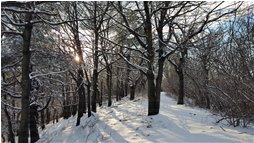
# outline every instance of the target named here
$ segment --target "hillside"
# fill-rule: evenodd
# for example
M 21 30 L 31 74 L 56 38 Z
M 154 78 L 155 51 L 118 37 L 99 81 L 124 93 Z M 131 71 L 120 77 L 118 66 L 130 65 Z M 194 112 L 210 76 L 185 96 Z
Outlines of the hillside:
M 75 127 L 76 117 L 72 117 L 67 120 L 60 119 L 59 123 L 47 125 L 45 130 L 40 133 L 41 138 L 37 143 L 54 142 L 69 142 L 73 143 L 84 142 L 117 142 L 115 143 L 124 142 L 254 142 L 254 128 L 248 128 L 248 129 L 229 127 L 223 123 L 217 124 L 214 123 L 220 118 L 205 110 L 197 108 L 193 108 L 183 105 L 177 105 L 175 100 L 166 96 L 165 93 L 162 93 L 161 100 L 161 107 L 160 114 L 155 116 L 146 116 L 147 100 L 145 97 L 140 97 L 130 102 L 128 98 L 123 98 L 120 102 L 114 103 L 111 108 L 105 106 L 99 107 L 98 114 L 93 114 L 92 118 L 83 117 L 81 121 L 81 126 Z

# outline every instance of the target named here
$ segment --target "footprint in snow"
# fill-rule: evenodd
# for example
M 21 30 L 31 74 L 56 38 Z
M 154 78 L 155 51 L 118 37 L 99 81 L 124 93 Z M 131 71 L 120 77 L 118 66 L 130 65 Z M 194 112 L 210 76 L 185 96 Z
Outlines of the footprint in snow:
M 152 127 L 151 123 L 150 125 L 147 125 L 147 128 L 151 128 Z
M 193 116 L 197 115 L 194 113 L 189 113 L 191 115 L 195 115 Z

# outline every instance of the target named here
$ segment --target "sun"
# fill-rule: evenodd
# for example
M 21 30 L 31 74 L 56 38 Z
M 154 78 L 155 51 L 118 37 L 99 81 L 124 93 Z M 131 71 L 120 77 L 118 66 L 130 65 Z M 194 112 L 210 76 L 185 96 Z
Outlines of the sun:
M 75 61 L 79 62 L 80 60 L 79 56 L 77 54 L 74 59 L 75 59 Z

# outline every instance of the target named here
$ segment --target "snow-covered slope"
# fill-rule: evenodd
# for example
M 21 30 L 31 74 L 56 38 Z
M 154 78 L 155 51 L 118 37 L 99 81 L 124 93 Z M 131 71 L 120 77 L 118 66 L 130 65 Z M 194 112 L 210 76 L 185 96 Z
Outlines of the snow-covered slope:
M 61 119 L 59 123 L 47 125 L 46 130 L 41 132 L 41 139 L 37 142 L 41 143 L 50 142 L 57 142 L 61 143 L 66 142 L 72 143 L 87 142 L 105 142 L 109 143 L 114 142 L 116 143 L 131 142 L 183 142 L 254 142 L 254 129 L 252 128 L 247 129 L 228 127 L 222 124 L 215 125 L 217 118 L 207 111 L 196 108 L 191 108 L 184 105 L 176 105 L 176 101 L 166 96 L 165 93 L 162 93 L 160 114 L 153 116 L 147 116 L 147 99 L 141 97 L 133 101 L 129 101 L 127 97 L 119 102 L 114 103 L 112 107 L 98 107 L 98 113 L 91 117 L 92 118 L 83 117 L 81 121 L 81 125 L 77 127 L 75 125 L 76 121 L 76 117 L 72 117 L 67 120 Z

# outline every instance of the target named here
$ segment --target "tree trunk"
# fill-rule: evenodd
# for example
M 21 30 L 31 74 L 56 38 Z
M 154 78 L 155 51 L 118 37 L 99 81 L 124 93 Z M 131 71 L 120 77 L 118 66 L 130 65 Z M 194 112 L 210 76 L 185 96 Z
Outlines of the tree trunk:
M 66 101 L 64 101 L 63 104 L 63 110 L 62 115 L 64 119 L 68 119 L 67 114 L 67 110 L 66 106 L 67 108 Z
M 83 81 L 84 77 L 83 69 L 82 68 L 83 63 L 84 65 L 83 54 L 80 41 L 79 34 L 79 28 L 78 21 L 75 21 L 71 24 L 73 24 L 72 30 L 74 37 L 75 44 L 77 49 L 77 52 L 79 59 L 78 63 L 79 65 L 77 81 L 78 95 L 79 96 L 78 113 L 76 126 L 79 126 L 80 124 L 80 119 L 83 115 L 83 113 L 86 113 L 86 101 L 84 85 Z M 78 15 L 77 6 L 75 2 L 73 4 L 74 13 L 73 17 L 75 17 L 75 19 L 78 19 Z M 69 111 L 71 112 L 69 106 Z
M 155 92 L 156 98 L 156 102 L 158 107 L 157 107 L 159 111 L 160 106 L 160 102 L 161 86 L 163 74 L 163 70 L 164 60 L 161 56 L 162 56 L 162 53 L 158 54 L 160 55 L 160 57 L 158 61 L 159 66 L 158 70 L 158 74 L 156 80 L 156 91 L 155 89 L 156 94 Z
M 156 99 L 159 105 L 158 105 L 160 108 L 160 100 L 161 86 L 163 74 L 165 58 L 163 56 L 163 49 L 165 45 L 164 46 L 163 39 L 163 23 L 161 20 L 159 23 L 159 28 L 157 30 L 160 41 L 159 39 L 159 49 L 158 53 L 159 51 L 158 67 L 158 72 L 156 80 Z
M 208 94 L 209 94 L 207 86 L 207 82 L 206 85 L 205 93 L 206 103 L 206 108 L 209 109 L 210 109 L 210 99 Z
M 15 143 L 15 140 L 12 126 L 11 119 L 7 110 L 5 106 L 4 111 L 5 113 L 7 118 L 8 126 L 8 142 Z
M 119 101 L 120 100 L 119 93 L 119 67 L 117 67 L 117 76 L 116 81 L 117 79 L 116 84 L 116 101 Z
M 90 90 L 91 88 L 91 82 L 90 81 L 86 70 L 84 70 L 85 75 L 86 77 L 87 83 L 86 87 L 87 85 L 87 103 L 88 113 L 88 117 L 92 116 L 91 115 L 91 98 L 90 100 L 91 94 Z
M 87 85 L 87 89 L 88 99 L 87 98 L 88 102 L 88 106 L 87 104 L 88 108 L 88 117 L 92 116 L 91 115 L 91 98 L 90 100 L 91 95 L 90 90 L 91 86 L 89 82 Z
M 58 114 L 57 112 L 56 119 L 56 123 L 58 123 L 59 119 L 58 121 L 59 116 L 58 118 Z
M 147 50 L 148 64 L 147 66 L 148 68 L 147 74 L 146 74 L 148 82 L 148 116 L 151 115 L 155 115 L 159 113 L 160 104 L 160 100 L 159 96 L 156 95 L 156 86 L 154 82 L 155 79 L 153 69 L 154 59 L 154 55 L 155 55 L 153 46 L 152 37 L 152 28 L 150 10 L 147 1 L 144 1 L 144 6 L 146 19 L 145 24 L 144 30 L 146 34 Z
M 12 123 L 11 122 L 11 118 L 7 109 L 7 107 L 5 104 L 4 108 L 4 112 L 6 115 L 8 126 L 8 142 L 15 143 L 15 137 L 13 131 Z M 5 83 L 6 81 L 5 74 L 2 72 L 2 79 Z M 4 95 L 4 99 L 7 100 L 7 97 L 5 93 Z M 4 140 L 3 142 L 5 142 Z
M 73 94 L 72 108 L 72 116 L 75 116 L 77 112 L 77 104 L 76 106 L 77 99 L 76 94 L 73 93 L 72 96 Z M 72 86 L 71 88 L 72 90 L 70 91 L 74 92 L 75 91 L 75 87 Z
M 72 110 L 71 107 L 72 107 L 71 103 L 72 104 L 71 100 L 71 96 L 69 90 L 69 86 L 67 86 L 66 90 L 67 104 L 67 114 L 68 118 L 71 117 L 72 113 L 71 114 Z M 54 120 L 54 117 L 51 118 Z M 53 111 L 52 110 L 52 112 L 53 112 Z
M 120 78 L 119 80 L 120 74 L 119 76 L 119 72 L 121 72 L 121 70 L 122 69 L 118 68 L 118 70 L 117 74 L 118 72 L 117 77 L 118 75 L 117 80 L 117 94 L 118 100 L 121 100 L 122 96 L 122 82 Z
M 135 96 L 135 91 L 136 85 L 131 85 L 130 88 L 130 100 L 134 100 Z
M 182 63 L 179 64 L 181 65 L 179 65 L 177 73 L 179 78 L 179 93 L 178 100 L 177 104 L 181 104 L 180 105 L 184 104 L 184 77 L 183 72 Z M 183 59 L 181 59 L 180 62 L 184 62 L 183 61 Z
M 47 109 L 48 105 L 50 104 L 51 98 L 50 96 L 50 98 L 47 102 L 46 104 L 42 109 L 38 110 L 38 115 L 40 111 L 41 116 L 40 117 L 40 125 L 42 130 L 45 129 L 45 114 L 44 110 Z M 39 120 L 37 116 L 37 122 Z
M 85 90 L 83 84 L 83 72 L 81 68 L 81 66 L 78 71 L 78 79 L 77 83 L 78 87 L 79 100 L 78 109 L 78 113 L 76 126 L 79 126 L 80 124 L 80 119 L 86 111 L 85 95 Z
M 109 108 L 112 104 L 112 98 L 111 100 L 112 94 L 112 77 L 111 66 L 109 65 L 107 65 L 107 87 L 108 91 L 107 89 L 108 95 L 108 106 Z
M 68 114 L 67 111 L 68 113 L 67 105 L 68 107 L 67 96 L 65 92 L 65 87 L 63 84 L 62 89 L 62 95 L 64 100 L 63 103 L 63 117 L 64 119 L 68 119 Z M 46 110 L 46 116 L 48 116 L 48 112 L 47 114 L 48 110 L 48 107 Z M 46 122 L 48 125 L 47 121 Z
M 6 141 L 5 137 L 2 132 L 1 136 L 2 140 L 0 141 L 5 142 Z
M 163 73 L 164 67 L 164 63 L 166 58 L 164 57 L 163 56 L 165 45 L 164 43 L 165 43 L 163 36 L 163 29 L 165 25 L 164 22 L 166 17 L 167 11 L 169 9 L 162 9 L 160 13 L 160 17 L 158 26 L 157 31 L 159 39 L 158 42 L 159 40 L 159 45 L 158 58 L 159 56 L 158 63 L 158 72 L 156 80 L 156 103 L 157 101 L 159 105 L 158 105 L 160 109 L 160 98 L 161 88 Z M 168 8 L 168 6 L 170 2 L 164 2 L 166 8 L 167 6 Z
M 58 112 L 56 108 L 54 108 L 54 119 L 53 119 L 56 124 L 58 121 Z
M 44 111 L 41 111 L 41 129 L 44 130 L 45 128 L 45 118 Z
M 36 105 L 31 105 L 30 108 L 30 142 L 33 143 L 34 143 L 39 140 L 39 133 L 37 128 L 38 112 L 37 110 L 38 106 Z
M 94 47 L 97 47 L 97 48 L 95 48 L 94 61 L 94 67 L 95 65 L 93 72 L 93 87 L 92 102 L 92 111 L 95 112 L 96 112 L 96 103 L 97 91 L 98 75 L 98 70 L 97 72 L 98 65 L 98 45 Z
M 25 16 L 25 20 L 27 23 L 23 32 L 23 47 L 22 54 L 23 52 L 22 69 L 22 76 L 21 83 L 22 93 L 21 104 L 22 108 L 21 113 L 21 120 L 19 128 L 19 137 L 18 142 L 21 143 L 26 143 L 28 142 L 29 132 L 29 112 L 30 114 L 29 107 L 30 88 L 30 85 L 29 71 L 30 63 L 30 46 L 32 30 L 33 26 L 30 22 L 32 19 L 32 15 L 31 13 L 27 13 Z
M 148 85 L 148 116 L 153 115 L 155 115 L 159 113 L 159 109 L 160 103 L 158 102 L 161 102 L 157 99 L 158 97 L 156 95 L 156 89 L 154 81 L 154 77 L 153 73 L 149 73 L 148 75 L 147 73 Z
M 98 75 L 98 57 L 99 59 L 98 50 L 98 45 L 99 37 L 99 33 L 97 25 L 97 2 L 94 2 L 94 22 L 93 20 L 94 24 L 94 61 L 93 78 L 93 89 L 92 102 L 91 100 L 92 104 L 92 111 L 95 112 L 96 112 L 96 103 L 97 91 Z
M 124 96 L 127 96 L 128 95 L 129 81 L 129 77 L 131 70 L 130 71 L 130 66 L 127 62 L 126 76 L 124 86 L 125 86 L 124 91 Z M 130 60 L 130 54 L 128 54 L 126 58 L 129 62 Z
M 208 87 L 207 88 L 209 79 L 208 76 L 209 76 L 208 73 L 209 75 L 208 62 L 208 55 L 205 55 L 203 61 L 204 78 L 204 95 L 206 102 L 206 108 L 209 109 L 210 109 L 210 100 L 209 96 Z
M 50 123 L 50 110 L 49 110 L 49 107 L 46 109 L 46 124 L 49 124 Z M 67 111 L 66 111 L 66 114 L 67 114 Z M 67 116 L 67 115 L 66 115 Z M 67 118 L 68 118 L 68 117 Z
M 102 106 L 102 102 L 103 90 L 104 90 L 103 87 L 103 82 L 101 80 L 101 86 L 100 95 L 99 99 L 100 97 L 99 102 L 99 106 L 101 107 Z
M 123 81 L 119 82 L 121 83 L 120 86 L 120 97 L 123 98 L 124 96 L 124 85 Z

